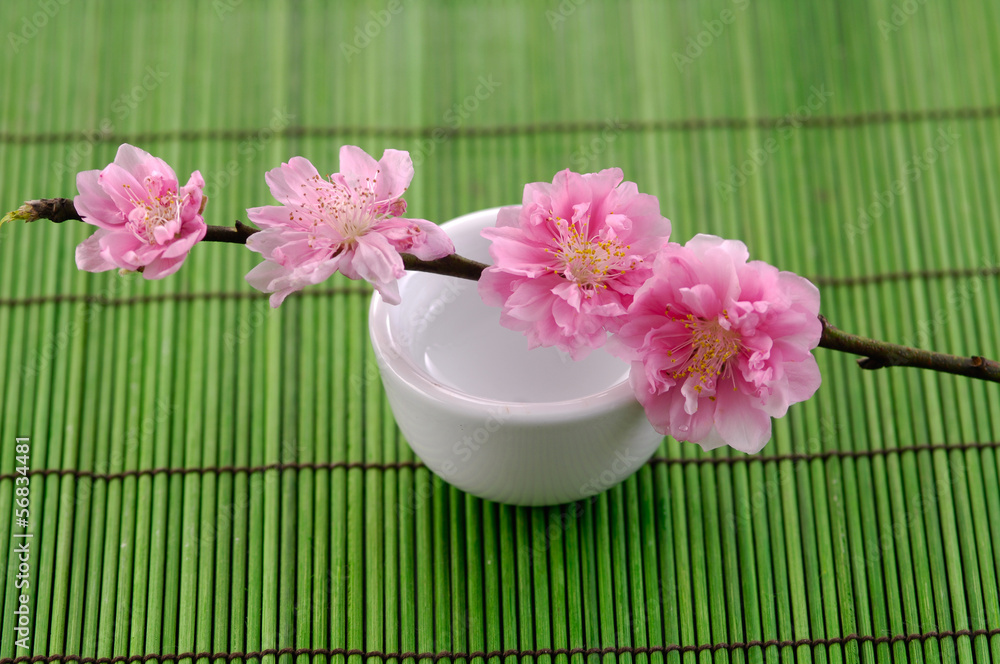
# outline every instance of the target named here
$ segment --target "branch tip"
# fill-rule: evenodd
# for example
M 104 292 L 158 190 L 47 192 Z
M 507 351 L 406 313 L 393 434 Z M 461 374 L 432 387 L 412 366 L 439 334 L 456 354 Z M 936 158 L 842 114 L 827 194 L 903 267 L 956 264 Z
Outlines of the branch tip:
M 259 231 L 259 229 L 244 223 L 240 220 L 235 220 L 235 227 L 237 231 L 247 236 L 249 236 Z

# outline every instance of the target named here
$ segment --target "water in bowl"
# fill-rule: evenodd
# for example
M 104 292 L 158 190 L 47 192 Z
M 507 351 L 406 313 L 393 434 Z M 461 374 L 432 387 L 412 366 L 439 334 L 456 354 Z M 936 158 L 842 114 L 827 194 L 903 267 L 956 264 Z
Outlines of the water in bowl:
M 575 361 L 567 354 L 552 348 L 527 349 L 527 339 L 523 334 L 503 328 L 499 323 L 499 309 L 483 304 L 474 283 L 453 281 L 451 291 L 433 298 L 421 305 L 419 318 L 410 321 L 412 332 L 411 357 L 436 380 L 455 389 L 483 398 L 520 403 L 541 403 L 576 399 L 603 391 L 627 378 L 629 365 L 599 348 L 583 360 Z M 427 286 L 438 286 L 437 277 L 428 276 Z

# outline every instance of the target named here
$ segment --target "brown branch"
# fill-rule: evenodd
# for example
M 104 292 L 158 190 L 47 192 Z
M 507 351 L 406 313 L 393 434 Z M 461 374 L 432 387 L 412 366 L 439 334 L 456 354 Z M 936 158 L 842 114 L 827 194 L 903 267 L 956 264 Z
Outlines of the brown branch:
M 425 261 L 408 254 L 402 254 L 404 266 L 407 270 L 413 270 L 476 281 L 478 281 L 482 273 L 488 266 L 482 263 L 453 254 L 431 261 Z
M 28 201 L 15 214 L 15 218 L 30 222 L 42 219 L 46 219 L 56 223 L 60 223 L 70 220 L 83 221 L 82 217 L 75 207 L 73 200 L 64 198 L 53 198 Z M 248 237 L 259 231 L 237 220 L 234 227 L 208 225 L 206 235 L 202 241 L 245 244 Z
M 864 356 L 857 361 L 861 369 L 874 370 L 892 366 L 902 366 L 926 369 L 994 382 L 1000 382 L 1000 363 L 980 356 L 965 357 L 928 351 L 863 337 L 843 332 L 828 322 L 825 317 L 820 316 L 823 329 L 819 347 Z M 403 258 L 406 269 L 477 281 L 486 265 L 454 254 L 432 261 L 425 261 L 404 253 Z M 69 220 L 82 220 L 71 199 L 56 198 L 30 201 L 5 219 L 19 219 L 27 221 L 46 219 L 59 223 Z M 234 227 L 209 225 L 204 241 L 243 244 L 258 230 L 237 220 Z
M 212 242 L 246 244 L 248 237 L 260 231 L 237 220 L 236 219 L 234 228 L 223 226 L 218 226 L 208 225 L 206 235 L 202 241 Z
M 5 215 L 0 224 L 16 220 L 22 220 L 29 223 L 41 219 L 49 220 L 55 223 L 62 223 L 68 220 L 82 220 L 71 199 L 61 198 L 53 198 L 51 199 L 41 199 L 28 201 L 17 210 Z
M 980 356 L 965 357 L 929 351 L 872 339 L 844 332 L 829 323 L 825 317 L 819 316 L 824 329 L 818 346 L 829 349 L 864 356 L 858 359 L 858 364 L 862 369 L 873 370 L 894 366 L 900 366 L 926 369 L 994 382 L 1000 382 L 1000 363 Z
M 408 254 L 403 254 L 404 266 L 408 269 L 477 281 L 486 265 L 454 254 L 432 261 L 425 261 Z M 72 200 L 64 198 L 30 200 L 11 217 L 29 222 L 45 218 L 58 224 L 70 220 L 83 221 Z M 260 230 L 236 220 L 235 227 L 208 225 L 206 235 L 202 241 L 224 243 L 245 244 L 248 238 Z

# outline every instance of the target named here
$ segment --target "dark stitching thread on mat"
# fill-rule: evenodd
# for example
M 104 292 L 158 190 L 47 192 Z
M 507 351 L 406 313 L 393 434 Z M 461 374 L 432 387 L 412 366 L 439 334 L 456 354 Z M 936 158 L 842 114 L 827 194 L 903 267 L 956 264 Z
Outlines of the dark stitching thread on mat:
M 1000 634 L 1000 628 L 969 630 L 950 630 L 877 637 L 853 633 L 844 636 L 812 639 L 751 641 L 680 646 L 676 644 L 644 646 L 549 648 L 523 650 L 516 649 L 462 652 L 443 651 L 435 652 L 393 652 L 340 648 L 274 648 L 251 652 L 188 652 L 176 654 L 153 654 L 107 657 L 85 657 L 78 655 L 43 655 L 0 658 L 0 664 L 10 664 L 63 661 L 84 664 L 127 664 L 154 660 L 174 662 L 185 659 L 209 659 L 213 660 L 260 659 L 266 656 L 280 656 L 285 655 L 360 656 L 364 658 L 432 660 L 436 662 L 443 659 L 484 659 L 516 657 L 595 655 L 630 655 L 678 652 L 685 653 L 748 651 L 754 648 L 794 648 L 839 645 L 850 643 L 894 644 L 948 638 L 994 636 Z
M 112 473 L 101 473 L 92 471 L 75 469 L 36 469 L 28 471 L 28 475 L 44 475 L 73 476 L 77 478 L 89 478 L 93 480 L 114 480 L 137 476 L 211 474 L 241 473 L 254 474 L 268 471 L 357 469 L 368 470 L 393 470 L 424 467 L 424 463 L 417 461 L 379 462 L 358 462 L 337 461 L 324 463 L 316 462 L 294 462 L 276 463 L 258 466 L 215 466 L 188 468 L 174 468 L 166 467 L 131 470 Z M 0 480 L 18 477 L 18 473 L 0 474 Z
M 221 299 L 262 299 L 267 295 L 256 291 L 213 291 L 205 292 L 138 295 L 122 298 L 111 298 L 82 294 L 61 294 L 34 296 L 23 298 L 0 298 L 0 306 L 12 307 L 53 303 L 71 303 L 76 302 L 106 306 L 116 306 L 173 301 L 187 301 Z M 869 275 L 840 277 L 826 276 L 808 277 L 818 286 L 846 286 L 869 285 L 911 279 L 926 279 L 982 277 L 1000 275 L 1000 266 L 988 268 L 965 268 L 907 271 Z M 367 294 L 372 292 L 369 288 L 345 286 L 336 288 L 310 289 L 294 293 L 289 297 L 319 297 L 332 295 L 358 293 Z
M 835 128 L 899 122 L 904 123 L 961 119 L 985 119 L 1000 116 L 1000 104 L 991 106 L 869 112 L 832 116 L 799 116 L 727 117 L 633 120 L 618 123 L 622 131 L 692 131 L 716 129 L 774 129 L 788 124 L 798 127 Z M 442 126 L 403 127 L 351 126 L 306 126 L 294 125 L 279 131 L 268 130 L 279 136 L 302 138 L 354 135 L 411 138 L 493 137 L 530 134 L 592 132 L 606 129 L 607 119 L 569 122 L 549 122 L 487 126 L 469 126 L 457 128 Z M 16 144 L 71 142 L 83 136 L 96 143 L 137 143 L 158 141 L 239 140 L 255 137 L 266 128 L 257 127 L 244 129 L 209 129 L 122 133 L 102 133 L 90 130 L 20 134 L 0 131 L 0 142 Z
M 1000 441 L 942 444 L 922 444 L 870 450 L 834 450 L 812 453 L 792 453 L 764 456 L 747 455 L 740 457 L 735 456 L 679 459 L 660 457 L 652 457 L 647 463 L 653 465 L 659 464 L 674 465 L 723 465 L 754 462 L 808 461 L 817 460 L 870 458 L 910 452 L 996 449 L 1000 447 Z
M 274 470 L 281 471 L 352 469 L 371 470 L 385 470 L 414 469 L 426 467 L 419 461 L 377 462 L 358 462 L 337 461 L 324 463 L 312 462 L 296 462 L 276 463 L 259 466 L 218 466 L 187 468 L 160 468 L 129 470 L 113 473 L 105 473 L 76 469 L 35 469 L 28 472 L 29 476 L 39 475 L 71 476 L 96 480 L 114 480 L 142 476 L 240 473 L 252 474 Z M 682 458 L 653 457 L 647 461 L 647 465 L 730 465 L 739 463 L 824 460 L 836 458 L 869 458 L 909 452 L 975 450 L 1000 448 L 1000 441 L 944 444 L 924 444 L 873 450 L 835 450 L 813 453 L 793 453 L 761 456 Z M 17 473 L 0 474 L 0 480 L 18 478 Z
M 1000 275 L 1000 265 L 982 268 L 929 269 L 912 271 L 905 271 L 868 275 L 838 277 L 832 276 L 815 276 L 809 278 L 818 286 L 845 286 L 870 285 L 912 279 L 921 279 L 928 280 L 946 278 L 956 278 L 981 277 Z
M 60 294 L 36 296 L 24 298 L 0 298 L 0 306 L 19 306 L 55 303 L 80 303 L 111 307 L 150 303 L 178 301 L 214 300 L 266 299 L 267 294 L 252 290 L 231 292 L 222 291 L 212 292 L 177 293 L 139 295 L 120 298 L 112 298 L 83 294 Z M 306 295 L 316 297 L 357 293 L 365 295 L 371 294 L 371 290 L 364 287 L 343 286 L 308 290 L 294 293 L 289 297 Z

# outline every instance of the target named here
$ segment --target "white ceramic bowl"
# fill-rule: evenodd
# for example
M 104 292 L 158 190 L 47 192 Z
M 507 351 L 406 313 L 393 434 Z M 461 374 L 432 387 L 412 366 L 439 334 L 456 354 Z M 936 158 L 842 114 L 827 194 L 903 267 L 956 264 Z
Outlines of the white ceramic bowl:
M 599 349 L 579 362 L 554 349 L 527 350 L 527 337 L 499 326 L 499 309 L 482 303 L 475 282 L 413 271 L 399 281 L 402 305 L 387 305 L 376 292 L 372 299 L 369 321 L 370 334 L 386 394 L 400 429 L 419 458 L 442 479 L 476 496 L 505 503 L 536 506 L 580 500 L 614 486 L 636 471 L 658 447 L 663 437 L 651 428 L 628 383 L 628 364 Z M 490 264 L 489 242 L 480 236 L 481 229 L 495 224 L 498 208 L 468 214 L 443 225 L 461 255 Z

